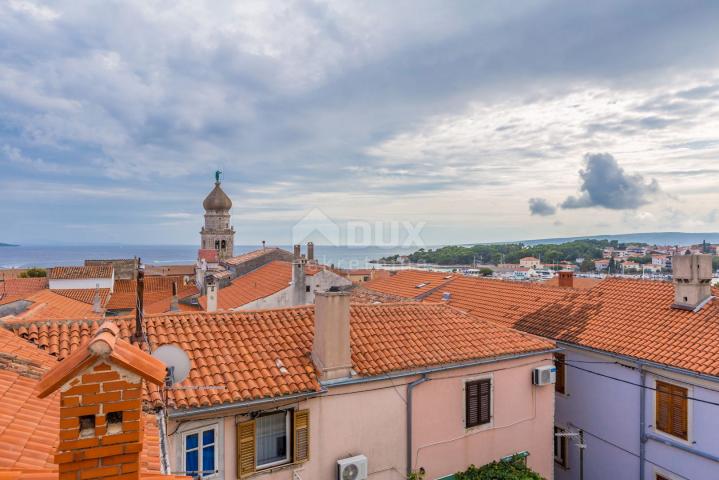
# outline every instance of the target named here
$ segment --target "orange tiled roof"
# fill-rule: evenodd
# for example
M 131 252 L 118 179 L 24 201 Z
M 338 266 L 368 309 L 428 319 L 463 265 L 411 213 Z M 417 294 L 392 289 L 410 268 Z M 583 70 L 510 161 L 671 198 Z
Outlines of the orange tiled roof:
M 94 312 L 91 304 L 86 303 L 61 295 L 50 290 L 44 289 L 22 298 L 32 303 L 25 311 L 13 316 L 4 317 L 4 322 L 10 322 L 20 320 L 34 320 L 83 319 L 92 319 L 101 318 L 104 314 Z
M 145 265 L 145 279 L 151 276 L 177 276 L 194 275 L 196 266 L 195 264 L 181 264 L 177 265 Z
M 451 293 L 449 304 L 481 318 L 544 337 L 671 366 L 708 375 L 719 376 L 719 300 L 713 299 L 697 313 L 670 308 L 674 301 L 674 286 L 668 282 L 614 278 L 608 278 L 587 290 L 558 288 L 522 283 L 460 277 L 431 295 L 428 300 L 439 300 L 445 291 Z
M 408 298 L 417 298 L 427 294 L 456 276 L 456 274 L 418 270 L 401 270 L 392 276 L 380 278 L 364 283 L 366 288 L 380 292 Z
M 199 249 L 198 252 L 198 258 L 206 260 L 209 263 L 217 263 L 219 260 L 219 255 L 217 250 L 211 249 Z
M 268 247 L 256 250 L 226 259 L 222 263 L 232 266 L 236 266 L 251 260 L 282 250 L 281 248 L 277 247 Z M 285 252 L 289 255 L 292 254 L 289 252 Z
M 0 269 L 0 281 L 6 280 L 12 278 L 20 278 L 20 275 L 29 270 L 25 268 L 7 268 L 5 269 Z
M 320 387 L 309 354 L 312 348 L 314 313 L 313 305 L 270 310 L 145 315 L 146 333 L 152 348 L 165 344 L 177 344 L 187 352 L 191 359 L 192 368 L 189 377 L 179 385 L 186 387 L 201 387 L 172 390 L 168 392 L 169 403 L 179 408 L 195 407 L 281 396 L 296 393 L 319 391 Z M 354 370 L 364 376 L 524 352 L 543 351 L 553 347 L 553 343 L 479 319 L 443 304 L 404 303 L 376 305 L 351 305 L 351 335 Z M 82 341 L 92 335 L 100 322 L 74 322 L 51 323 L 41 322 L 8 325 L 16 334 L 63 358 L 78 348 Z M 134 319 L 123 317 L 116 320 L 121 338 L 129 338 L 134 328 Z M 159 396 L 152 390 L 149 397 L 157 403 Z M 286 374 L 280 371 L 278 363 L 287 369 Z M 203 387 L 224 387 L 216 390 Z
M 94 302 L 96 291 L 95 289 L 53 289 L 52 292 L 78 301 L 92 305 Z M 102 289 L 97 289 L 97 293 L 99 293 L 100 299 L 100 305 L 104 306 L 106 303 L 111 290 L 104 288 Z
M 173 282 L 177 284 L 178 290 L 178 299 L 182 299 L 200 293 L 194 284 L 184 285 L 184 281 L 179 277 L 150 277 L 145 279 L 145 285 L 143 296 L 145 312 L 150 313 L 161 313 L 169 310 L 170 303 L 172 295 L 172 286 Z M 115 292 L 111 295 L 106 308 L 109 310 L 134 310 L 136 305 L 137 295 L 136 297 L 137 282 L 134 280 L 119 280 L 115 282 Z M 165 304 L 167 309 L 162 309 Z
M 383 303 L 393 303 L 412 302 L 416 302 L 417 300 L 413 298 L 409 298 L 383 293 L 365 288 L 361 285 L 355 285 L 349 290 L 352 303 L 366 304 Z
M 55 267 L 51 268 L 48 273 L 48 277 L 51 279 L 76 279 L 99 278 L 111 278 L 113 273 L 113 267 L 110 265 L 95 265 L 93 266 L 77 266 Z
M 292 263 L 278 260 L 268 263 L 232 281 L 230 285 L 219 290 L 218 297 L 218 309 L 227 310 L 239 307 L 259 299 L 267 297 L 288 287 L 292 278 Z M 323 270 L 323 266 L 311 265 L 305 265 L 305 271 L 306 275 L 314 275 Z M 198 299 L 204 310 L 207 306 L 206 294 Z
M 7 279 L 3 282 L 0 282 L 0 296 L 7 295 L 26 295 L 44 289 L 48 287 L 48 281 L 47 277 L 39 277 L 35 278 L 13 278 Z

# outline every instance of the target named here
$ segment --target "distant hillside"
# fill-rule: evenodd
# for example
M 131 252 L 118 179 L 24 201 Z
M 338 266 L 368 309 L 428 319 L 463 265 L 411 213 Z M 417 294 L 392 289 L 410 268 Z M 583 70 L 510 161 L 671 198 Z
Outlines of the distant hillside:
M 621 243 L 644 243 L 652 245 L 679 245 L 683 246 L 702 243 L 705 239 L 708 243 L 719 243 L 719 232 L 697 233 L 675 232 L 647 232 L 641 233 L 616 234 L 552 238 L 542 239 L 526 240 L 516 243 L 522 243 L 526 245 L 553 244 L 561 244 L 579 240 L 615 240 Z
M 13 244 L 9 244 L 0 242 L 0 247 L 16 247 L 20 245 Z

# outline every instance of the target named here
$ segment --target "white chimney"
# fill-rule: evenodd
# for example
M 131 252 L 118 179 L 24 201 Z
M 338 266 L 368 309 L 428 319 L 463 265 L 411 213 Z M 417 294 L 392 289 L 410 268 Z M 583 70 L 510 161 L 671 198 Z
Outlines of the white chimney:
M 206 277 L 207 299 L 207 312 L 214 312 L 217 310 L 218 300 L 218 294 L 217 285 L 213 276 Z
M 697 254 L 689 255 L 676 255 L 672 257 L 673 278 L 675 290 L 675 300 L 672 306 L 674 308 L 689 310 L 693 310 L 700 306 L 706 300 L 711 297 L 712 261 L 711 255 Z
M 92 311 L 95 313 L 102 313 L 102 309 L 101 300 L 99 292 L 99 284 L 97 284 L 96 287 L 95 294 L 93 300 L 93 304 Z
M 319 372 L 321 381 L 350 377 L 352 368 L 350 340 L 350 294 L 346 292 L 316 292 L 315 299 L 314 334 L 312 353 L 312 360 Z
M 172 282 L 172 295 L 170 305 L 170 311 L 172 312 L 176 312 L 180 310 L 179 307 L 178 295 L 176 282 Z

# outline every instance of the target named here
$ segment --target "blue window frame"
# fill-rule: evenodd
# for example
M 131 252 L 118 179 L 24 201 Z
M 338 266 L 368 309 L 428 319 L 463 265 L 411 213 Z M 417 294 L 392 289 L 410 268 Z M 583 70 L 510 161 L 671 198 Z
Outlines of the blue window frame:
M 217 438 L 217 432 L 216 427 L 211 427 L 184 433 L 183 450 L 184 448 L 184 470 L 186 475 L 198 478 L 209 477 L 217 473 L 217 450 L 216 446 Z

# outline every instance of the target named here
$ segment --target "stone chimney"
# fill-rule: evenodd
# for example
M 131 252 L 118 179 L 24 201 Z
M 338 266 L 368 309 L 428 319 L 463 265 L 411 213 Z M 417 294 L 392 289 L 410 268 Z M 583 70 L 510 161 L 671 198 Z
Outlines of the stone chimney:
M 570 288 L 574 288 L 573 281 L 574 275 L 572 271 L 562 271 L 558 272 L 558 283 L 559 287 Z
M 305 264 L 304 259 L 299 258 L 292 262 L 292 279 L 291 283 L 292 289 L 292 305 L 304 305 L 306 302 L 306 287 Z
M 172 295 L 170 305 L 170 311 L 172 312 L 176 312 L 180 310 L 179 308 L 179 304 L 177 288 L 177 283 L 173 281 L 172 286 Z
M 350 341 L 350 294 L 346 292 L 316 292 L 315 299 L 314 334 L 312 353 L 312 361 L 319 372 L 321 381 L 350 377 L 352 367 Z
M 307 245 L 307 260 L 311 262 L 314 260 L 314 246 L 313 242 L 308 242 Z
M 299 260 L 301 257 L 301 245 L 297 244 L 293 246 L 293 256 L 294 260 Z
M 143 379 L 158 385 L 163 382 L 166 372 L 165 364 L 119 338 L 119 328 L 113 323 L 108 321 L 103 324 L 90 342 L 62 361 L 42 378 L 38 386 L 40 399 L 60 389 L 59 445 L 53 461 L 59 465 L 59 478 L 63 480 L 85 480 L 105 478 L 119 478 L 138 479 L 140 475 L 140 458 L 143 446 L 144 421 L 142 407 Z
M 673 308 L 688 310 L 694 310 L 712 295 L 711 290 L 712 268 L 712 259 L 710 255 L 696 254 L 689 255 L 680 255 L 672 257 L 673 278 L 675 293 L 675 298 Z
M 207 303 L 206 312 L 215 312 L 218 307 L 218 291 L 217 284 L 212 276 L 206 276 Z

